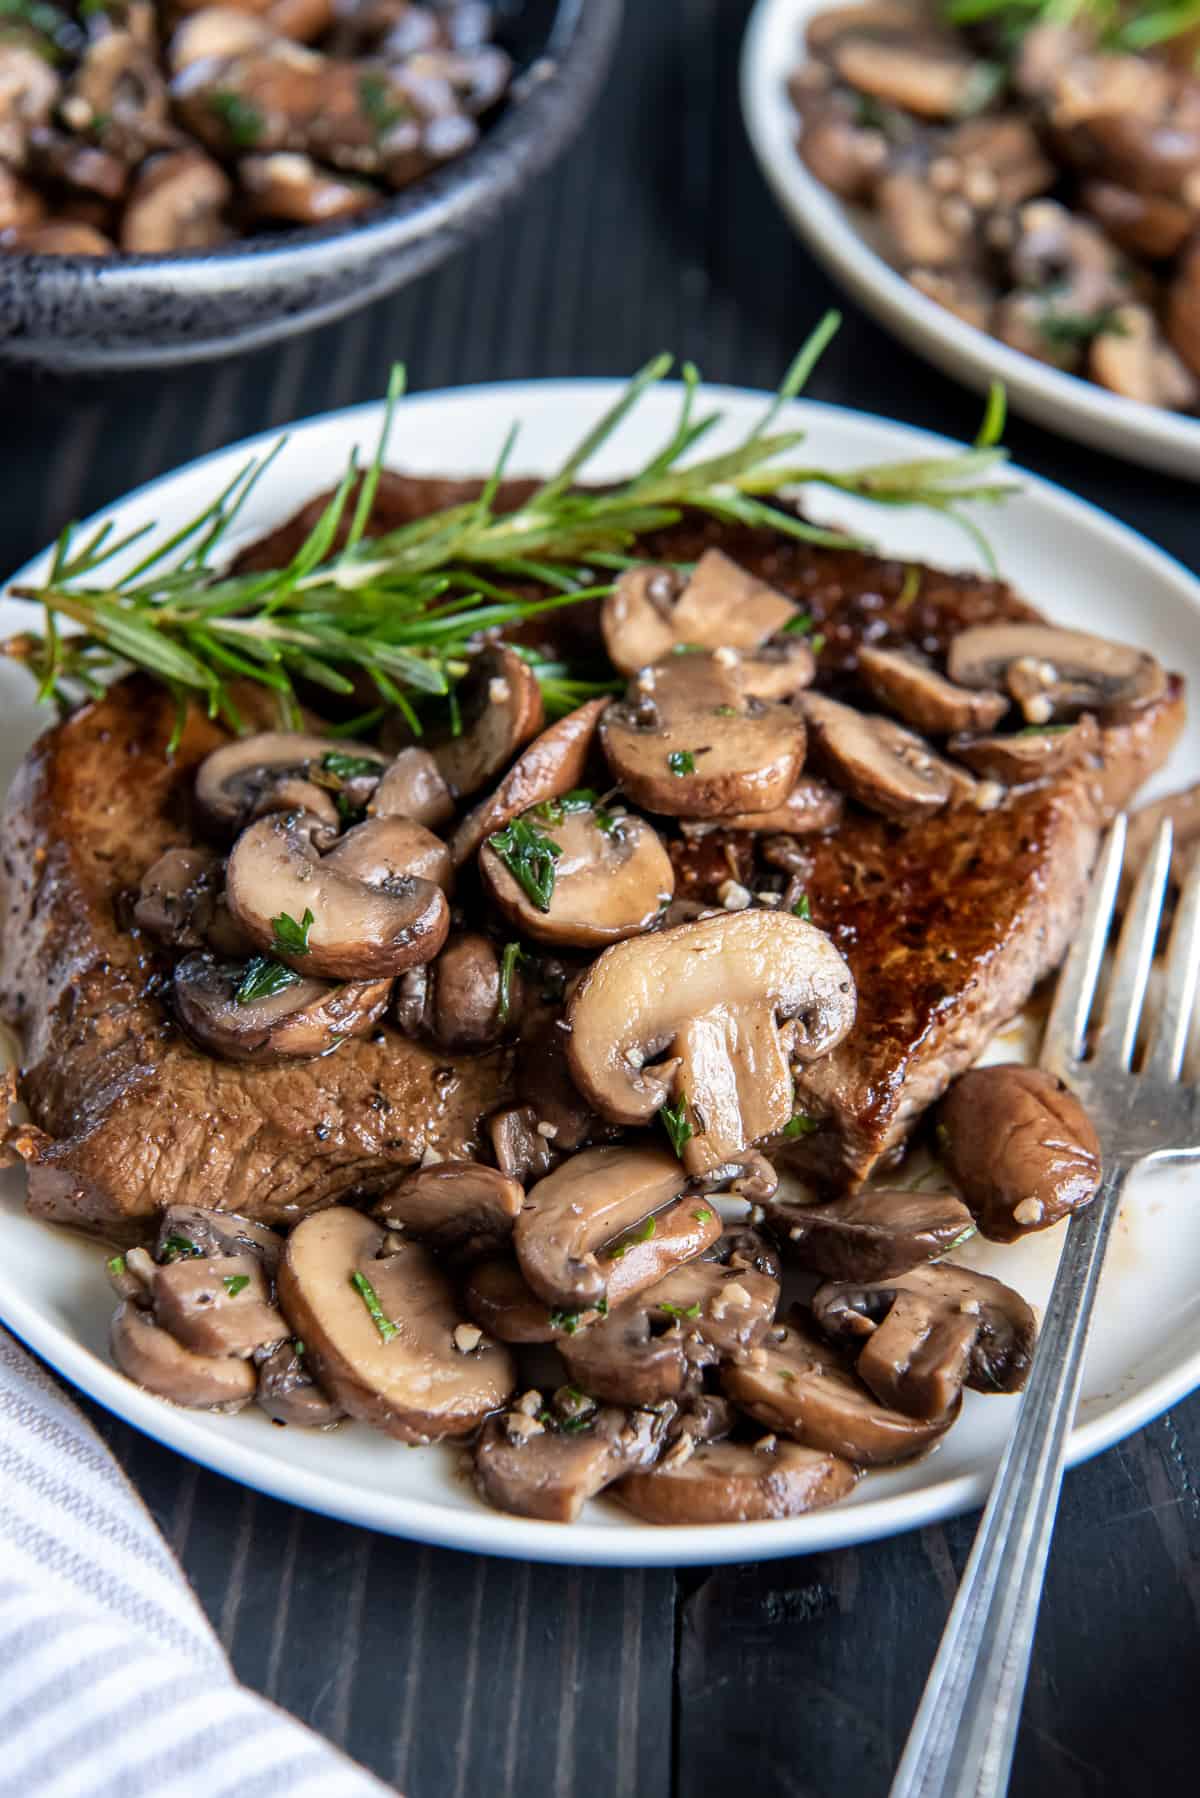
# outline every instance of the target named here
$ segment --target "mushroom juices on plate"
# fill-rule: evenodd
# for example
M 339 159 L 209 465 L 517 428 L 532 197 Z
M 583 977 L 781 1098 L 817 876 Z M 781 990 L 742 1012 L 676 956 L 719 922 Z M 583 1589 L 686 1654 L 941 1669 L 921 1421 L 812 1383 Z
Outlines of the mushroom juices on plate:
M 23 1045 L 7 1150 L 26 1165 L 30 1211 L 108 1243 L 114 1361 L 133 1381 L 174 1404 L 227 1412 L 255 1404 L 289 1430 L 368 1424 L 402 1444 L 461 1443 L 490 1504 L 535 1519 L 570 1522 L 601 1491 L 648 1524 L 700 1524 L 790 1518 L 847 1496 L 863 1471 L 908 1461 L 940 1444 L 972 1394 L 1019 1390 L 1037 1337 L 1033 1309 L 1014 1287 L 951 1258 L 972 1234 L 1011 1244 L 1051 1227 L 1095 1196 L 1101 1167 L 1092 1123 L 1058 1082 L 1027 1066 L 974 1064 L 1059 961 L 1076 923 L 1104 823 L 1165 760 L 1184 723 L 1183 682 L 1141 648 L 1050 624 L 1001 580 L 886 559 L 797 510 L 799 484 L 943 512 L 1004 495 L 996 405 L 977 449 L 852 470 L 801 464 L 773 406 L 736 447 L 706 458 L 693 375 L 669 440 L 626 481 L 582 487 L 590 458 L 665 368 L 652 364 L 551 479 L 453 481 L 392 474 L 378 455 L 231 561 L 222 544 L 262 467 L 255 464 L 160 549 L 67 532 L 38 586 L 17 590 L 74 627 L 7 643 L 66 714 L 27 754 L 7 802 L 2 1004 Z M 797 359 L 782 396 L 797 393 L 830 326 Z

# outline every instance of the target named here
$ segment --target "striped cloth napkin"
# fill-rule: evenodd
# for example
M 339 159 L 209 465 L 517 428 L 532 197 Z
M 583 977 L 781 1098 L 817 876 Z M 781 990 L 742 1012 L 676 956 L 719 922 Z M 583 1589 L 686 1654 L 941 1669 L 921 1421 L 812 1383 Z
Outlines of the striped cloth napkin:
M 238 1684 L 216 1638 L 153 1521 L 100 1438 L 42 1369 L 0 1328 L 0 1793 L 5 1798 L 219 1798 L 395 1798 L 393 1793 L 291 1717 Z

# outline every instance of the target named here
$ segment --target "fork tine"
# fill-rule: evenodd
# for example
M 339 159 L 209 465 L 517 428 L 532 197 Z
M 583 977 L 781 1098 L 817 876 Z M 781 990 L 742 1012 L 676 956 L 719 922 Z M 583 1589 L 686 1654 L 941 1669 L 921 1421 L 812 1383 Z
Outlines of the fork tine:
M 1081 1058 L 1087 1025 L 1105 949 L 1121 873 L 1128 820 L 1120 813 L 1113 822 L 1100 855 L 1081 921 L 1060 974 L 1043 1041 L 1041 1064 L 1060 1073 Z
M 1146 1075 L 1170 1081 L 1178 1080 L 1188 1046 L 1200 977 L 1200 858 L 1196 858 L 1184 883 L 1172 927 L 1168 952 L 1162 1006 L 1151 1037 L 1144 1071 Z
M 1144 998 L 1158 935 L 1171 858 L 1173 833 L 1170 821 L 1164 819 L 1156 834 L 1150 855 L 1139 872 L 1120 935 L 1104 1006 L 1103 1020 L 1097 1035 L 1094 1060 L 1098 1067 L 1128 1069 L 1132 1060 Z

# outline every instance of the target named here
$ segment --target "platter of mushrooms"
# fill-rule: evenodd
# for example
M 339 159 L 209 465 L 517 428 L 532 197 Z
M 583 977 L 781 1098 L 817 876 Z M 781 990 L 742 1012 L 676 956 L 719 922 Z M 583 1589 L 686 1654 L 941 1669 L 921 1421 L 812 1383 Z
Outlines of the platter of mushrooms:
M 973 825 L 1098 755 L 1102 733 L 1129 726 L 1200 677 L 1197 582 L 1141 539 L 1025 475 L 1019 494 L 986 523 L 1004 577 L 1054 620 L 965 625 L 938 653 L 899 652 L 865 626 L 854 680 L 834 674 L 841 640 L 792 593 L 718 547 L 676 564 L 633 555 L 594 603 L 596 696 L 549 706 L 519 634 L 482 633 L 463 669 L 456 711 L 391 712 L 362 733 L 336 734 L 314 708 L 296 729 L 263 722 L 199 755 L 180 790 L 189 828 L 122 896 L 117 923 L 145 947 L 172 1031 L 223 1080 L 271 1068 L 288 1105 L 357 1046 L 404 1038 L 461 1070 L 503 1064 L 512 1081 L 469 1138 L 291 1216 L 202 1189 L 98 1243 L 28 1215 L 20 1169 L 0 1174 L 0 1318 L 83 1391 L 165 1443 L 258 1489 L 386 1531 L 481 1551 L 577 1563 L 674 1564 L 792 1554 L 888 1534 L 977 1504 L 999 1457 L 1031 1358 L 1066 1219 L 1095 1192 L 1100 1167 L 1094 1123 L 1035 1064 L 1042 992 L 987 1034 L 973 1065 L 924 1098 L 867 1178 L 824 1179 L 805 1145 L 836 1105 L 829 1070 L 848 1066 L 860 1010 L 852 931 L 823 897 L 818 860 L 857 819 L 894 855 L 932 817 Z M 1176 1172 L 1130 1198 L 1106 1274 L 1071 1453 L 1077 1460 L 1119 1439 L 1200 1381 L 1200 1221 L 1195 1182 Z M 548 469 L 616 393 L 607 384 L 562 382 L 418 397 L 403 405 L 406 474 L 476 474 L 522 416 L 521 467 Z M 236 557 L 337 480 L 350 445 L 372 441 L 378 407 L 301 425 L 253 492 L 228 553 Z M 973 553 L 945 517 L 887 512 L 810 492 L 805 512 L 881 539 L 887 567 L 961 568 Z M 943 452 L 945 443 L 854 413 L 793 401 L 783 410 L 836 466 Z M 245 444 L 143 490 L 135 503 L 169 530 L 245 460 Z M 601 482 L 637 464 L 671 427 L 675 397 L 666 389 L 615 434 L 593 472 Z M 1 666 L 6 777 L 44 723 L 14 665 Z M 1189 720 L 1149 796 L 1179 791 L 1200 777 L 1200 728 Z M 725 389 L 714 447 L 758 413 L 763 396 Z M 1200 824 L 1192 793 L 1174 805 L 1183 830 Z
M 811 249 L 897 336 L 977 389 L 1002 379 L 1014 407 L 1048 428 L 1132 460 L 1196 478 L 1200 467 L 1200 89 L 1194 34 L 1170 35 L 1170 9 L 1076 7 L 1065 24 L 1050 6 L 944 0 L 758 0 L 742 53 L 742 104 L 752 142 L 776 197 Z

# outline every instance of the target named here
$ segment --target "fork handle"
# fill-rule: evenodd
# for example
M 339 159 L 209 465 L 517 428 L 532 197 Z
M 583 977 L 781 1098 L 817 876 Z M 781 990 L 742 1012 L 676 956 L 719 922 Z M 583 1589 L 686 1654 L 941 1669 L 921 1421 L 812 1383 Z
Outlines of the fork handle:
M 1005 1792 L 1019 1724 L 1047 1557 L 1060 1493 L 1068 1437 L 1077 1402 L 1090 1323 L 1105 1252 L 1129 1168 L 1119 1165 L 1108 1170 L 1095 1201 L 1072 1218 L 1015 1428 L 1002 1461 L 891 1790 L 891 1798 L 990 1798 Z

